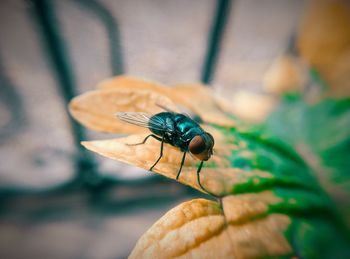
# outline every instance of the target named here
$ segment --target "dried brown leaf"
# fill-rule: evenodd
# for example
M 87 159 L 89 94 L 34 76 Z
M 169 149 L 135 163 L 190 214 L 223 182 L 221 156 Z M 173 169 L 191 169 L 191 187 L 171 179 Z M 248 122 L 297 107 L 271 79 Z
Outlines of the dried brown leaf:
M 236 122 L 232 119 L 225 115 L 219 104 L 218 106 L 219 99 L 215 99 L 214 94 L 209 88 L 203 85 L 199 84 L 180 84 L 172 87 L 172 98 L 175 102 L 188 107 L 200 116 L 206 122 L 229 127 L 236 127 Z
M 231 210 L 234 205 L 232 200 L 224 198 L 222 211 L 217 202 L 200 199 L 198 199 L 183 203 L 168 212 L 157 222 L 140 238 L 131 254 L 129 258 L 259 258 L 270 256 L 286 255 L 291 252 L 291 247 L 285 238 L 283 233 L 290 223 L 290 219 L 286 216 L 278 214 L 271 214 L 268 216 L 260 219 L 245 221 L 241 218 L 241 223 L 237 223 L 227 220 L 226 214 L 228 209 Z M 258 208 L 256 215 L 259 215 L 260 211 Z M 271 195 L 263 193 L 262 196 Z M 245 206 L 239 209 L 245 209 Z M 249 197 L 245 200 L 249 201 Z
M 147 132 L 147 129 L 142 128 L 122 121 L 117 118 L 115 114 L 118 112 L 144 112 L 152 115 L 164 111 L 160 106 L 165 107 L 177 112 L 177 108 L 173 102 L 168 98 L 155 92 L 147 90 L 140 90 L 121 88 L 123 89 L 114 89 L 91 91 L 77 97 L 72 100 L 69 107 L 71 113 L 73 117 L 85 126 L 91 129 L 98 131 L 114 133 L 138 133 Z
M 283 55 L 274 60 L 274 61 L 267 71 L 264 76 L 264 83 L 263 81 L 265 92 L 278 95 L 290 93 L 302 92 L 305 86 L 307 76 L 306 73 L 307 72 L 304 64 L 297 58 L 290 55 Z
M 168 96 L 169 94 L 170 88 L 165 85 L 145 79 L 141 78 L 133 77 L 134 76 L 120 75 L 122 76 L 117 76 L 112 78 L 106 79 L 105 80 L 98 84 L 97 88 L 102 90 L 117 89 L 125 88 L 131 90 L 148 90 L 152 91 Z
M 306 9 L 305 16 L 301 25 L 297 41 L 299 51 L 302 57 L 313 67 L 317 69 L 321 76 L 327 83 L 330 87 L 329 91 L 329 95 L 341 98 L 350 96 L 350 29 L 350 6 L 348 1 L 312 0 L 309 3 Z
M 235 122 L 224 114 L 217 103 L 221 100 L 216 100 L 212 91 L 203 85 L 197 84 L 183 84 L 172 87 L 167 87 L 161 84 L 142 79 L 129 76 L 118 76 L 104 81 L 98 85 L 98 88 L 106 90 L 107 89 L 130 89 L 136 90 L 145 89 L 153 91 L 163 95 L 167 97 L 177 104 L 191 110 L 202 118 L 205 122 L 218 124 L 224 126 L 235 126 Z
M 284 201 L 281 198 L 277 197 L 270 191 L 264 191 L 260 193 L 251 193 L 235 195 L 229 195 L 224 197 L 222 202 L 225 213 L 226 219 L 228 221 L 236 224 L 253 219 L 259 216 L 266 214 L 268 211 L 268 206 L 272 204 L 277 204 Z
M 271 113 L 274 109 L 278 103 L 277 99 L 270 95 L 266 95 L 255 93 L 251 91 L 247 91 L 241 90 L 236 93 L 232 99 L 231 112 L 240 118 L 250 122 L 263 122 Z

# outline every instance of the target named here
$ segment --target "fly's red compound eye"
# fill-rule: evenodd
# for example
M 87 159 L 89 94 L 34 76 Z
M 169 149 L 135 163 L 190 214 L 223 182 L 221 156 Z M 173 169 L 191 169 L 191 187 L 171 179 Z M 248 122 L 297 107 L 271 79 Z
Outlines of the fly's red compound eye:
M 189 149 L 191 153 L 195 155 L 204 152 L 206 149 L 206 144 L 202 136 L 198 135 L 197 135 L 190 141 L 189 145 Z

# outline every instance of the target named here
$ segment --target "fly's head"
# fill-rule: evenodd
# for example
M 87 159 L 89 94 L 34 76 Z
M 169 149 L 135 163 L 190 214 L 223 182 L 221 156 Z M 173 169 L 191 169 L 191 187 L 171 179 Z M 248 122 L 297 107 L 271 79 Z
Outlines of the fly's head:
M 205 161 L 209 160 L 209 159 L 213 153 L 214 139 L 212 135 L 206 132 L 204 134 L 198 135 L 193 138 L 190 142 L 189 145 L 189 149 L 190 153 L 200 160 Z

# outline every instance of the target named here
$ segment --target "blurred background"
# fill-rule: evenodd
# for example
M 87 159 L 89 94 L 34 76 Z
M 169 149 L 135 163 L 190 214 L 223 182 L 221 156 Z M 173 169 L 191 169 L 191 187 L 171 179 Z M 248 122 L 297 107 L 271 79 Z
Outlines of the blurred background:
M 99 157 L 83 149 L 79 144 L 80 140 L 110 138 L 106 135 L 89 132 L 73 122 L 67 112 L 67 104 L 72 97 L 92 89 L 103 79 L 120 74 L 126 74 L 143 77 L 170 85 L 178 83 L 199 82 L 209 84 L 221 95 L 229 96 L 241 89 L 262 92 L 262 83 L 266 72 L 276 58 L 287 52 L 293 53 L 293 40 L 303 14 L 305 2 L 300 0 L 176 0 L 3 0 L 0 7 L 0 258 L 126 258 L 138 239 L 158 218 L 175 205 L 191 198 L 200 197 L 200 194 L 174 182 L 117 162 Z

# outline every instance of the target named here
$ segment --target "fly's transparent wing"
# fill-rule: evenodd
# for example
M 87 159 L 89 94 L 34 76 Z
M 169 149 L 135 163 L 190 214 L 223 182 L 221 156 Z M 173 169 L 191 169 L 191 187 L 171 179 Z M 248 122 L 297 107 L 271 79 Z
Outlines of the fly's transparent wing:
M 145 113 L 139 112 L 117 112 L 116 115 L 120 120 L 133 124 L 138 126 L 162 131 L 166 130 L 166 125 L 164 121 L 160 118 Z

